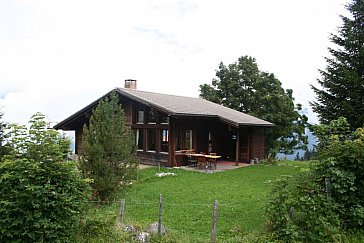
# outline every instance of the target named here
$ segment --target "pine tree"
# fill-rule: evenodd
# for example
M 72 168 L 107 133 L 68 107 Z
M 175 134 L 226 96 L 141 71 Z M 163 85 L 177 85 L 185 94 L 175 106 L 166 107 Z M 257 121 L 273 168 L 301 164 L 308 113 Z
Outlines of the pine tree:
M 136 153 L 133 134 L 131 130 L 125 127 L 125 117 L 124 112 L 118 102 L 118 98 L 115 92 L 109 96 L 100 101 L 99 105 L 94 109 L 88 125 L 85 125 L 83 129 L 83 141 L 84 149 L 80 164 L 83 172 L 87 177 L 93 180 L 93 184 L 94 196 L 99 199 L 104 200 L 111 199 L 120 187 L 131 179 L 138 165 L 138 161 L 136 157 Z
M 361 127 L 364 123 L 364 0 L 354 0 L 346 6 L 351 15 L 350 17 L 341 16 L 343 23 L 339 30 L 337 35 L 332 34 L 330 39 L 337 47 L 336 49 L 328 48 L 331 55 L 331 58 L 326 58 L 327 66 L 325 70 L 319 70 L 322 78 L 317 82 L 321 85 L 321 89 L 313 86 L 311 86 L 316 94 L 317 101 L 310 103 L 314 111 L 318 113 L 321 123 L 327 123 L 342 116 L 346 118 L 353 128 Z

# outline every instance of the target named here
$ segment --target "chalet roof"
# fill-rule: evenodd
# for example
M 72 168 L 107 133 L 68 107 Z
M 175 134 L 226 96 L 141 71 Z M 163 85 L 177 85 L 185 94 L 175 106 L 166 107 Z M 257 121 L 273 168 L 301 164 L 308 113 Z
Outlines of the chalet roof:
M 247 125 L 262 126 L 273 126 L 274 124 L 244 113 L 214 103 L 201 98 L 196 98 L 173 95 L 162 94 L 143 91 L 132 89 L 118 88 L 117 91 L 121 94 L 126 96 L 132 99 L 164 111 L 170 114 L 170 115 L 212 117 L 216 117 L 235 126 Z
M 121 95 L 135 101 L 167 113 L 172 116 L 205 117 L 214 117 L 224 122 L 232 125 L 236 127 L 249 125 L 254 126 L 274 126 L 274 124 L 244 113 L 214 103 L 201 98 L 196 98 L 156 93 L 137 90 L 136 89 L 116 88 L 115 91 L 116 91 Z M 94 108 L 99 102 L 102 99 L 108 95 L 114 90 L 113 90 L 98 99 L 74 114 L 54 126 L 55 129 L 63 129 L 68 124 L 76 119 L 82 114 Z

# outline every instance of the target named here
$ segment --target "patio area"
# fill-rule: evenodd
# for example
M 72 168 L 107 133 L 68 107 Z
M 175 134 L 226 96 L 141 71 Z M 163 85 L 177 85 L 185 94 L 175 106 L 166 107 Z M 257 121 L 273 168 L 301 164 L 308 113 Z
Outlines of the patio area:
M 196 166 L 187 166 L 175 167 L 173 168 L 178 168 L 190 171 L 195 171 L 203 173 L 211 173 L 235 169 L 252 165 L 253 164 L 243 163 L 239 162 L 237 166 L 236 163 L 231 161 L 225 161 L 221 160 L 223 161 L 217 161 L 217 164 L 216 168 L 205 168 L 201 169 Z M 153 167 L 159 167 L 155 165 L 143 164 L 139 164 L 139 169 L 141 169 Z
M 239 162 L 237 166 L 236 163 L 231 161 L 217 161 L 216 168 L 199 168 L 195 166 L 183 166 L 179 167 L 179 168 L 191 171 L 196 171 L 204 173 L 211 173 L 229 170 L 231 170 L 243 167 L 249 166 L 252 164 L 244 163 Z

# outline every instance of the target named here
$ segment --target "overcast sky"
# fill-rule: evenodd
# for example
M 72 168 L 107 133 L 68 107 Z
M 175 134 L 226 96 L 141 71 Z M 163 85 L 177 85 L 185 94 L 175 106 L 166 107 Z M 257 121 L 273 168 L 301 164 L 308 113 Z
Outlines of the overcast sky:
M 312 122 L 317 121 L 311 110 L 308 102 L 315 98 L 309 84 L 316 84 L 316 79 L 320 77 L 317 69 L 326 67 L 324 57 L 328 55 L 327 47 L 333 46 L 329 39 L 329 33 L 335 33 L 341 24 L 340 14 L 347 14 L 344 7 L 348 0 L 191 0 L 117 0 L 113 1 L 43 0 L 0 0 L 0 106 L 6 121 L 25 124 L 32 114 L 39 111 L 47 115 L 51 122 L 59 122 L 90 103 L 115 87 L 123 87 L 125 79 L 138 79 L 138 89 L 148 91 L 187 96 L 198 97 L 200 84 L 211 83 L 220 60 L 227 64 L 235 62 L 240 56 L 249 55 L 256 58 L 260 70 L 272 73 L 281 81 L 285 89 L 291 88 L 297 103 L 302 103 Z

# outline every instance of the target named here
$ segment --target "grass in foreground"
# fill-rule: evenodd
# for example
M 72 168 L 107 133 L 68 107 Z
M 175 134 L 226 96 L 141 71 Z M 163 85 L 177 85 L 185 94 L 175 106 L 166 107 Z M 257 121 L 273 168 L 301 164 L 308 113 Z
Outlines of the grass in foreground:
M 213 202 L 218 199 L 218 216 L 217 237 L 219 242 L 234 242 L 249 241 L 261 232 L 264 228 L 264 206 L 266 197 L 270 190 L 269 180 L 273 180 L 282 175 L 294 175 L 304 168 L 308 167 L 308 163 L 298 162 L 279 162 L 278 165 L 261 165 L 251 166 L 229 171 L 208 174 L 177 169 L 161 168 L 162 172 L 173 172 L 177 176 L 156 177 L 157 168 L 149 168 L 140 171 L 140 181 L 136 182 L 131 189 L 122 196 L 126 201 L 124 223 L 133 225 L 143 231 L 152 223 L 158 221 L 159 194 L 163 195 L 163 223 L 168 231 L 168 239 L 161 241 L 168 242 L 209 242 L 211 233 Z M 111 205 L 91 210 L 92 217 L 102 217 L 106 220 L 116 222 L 120 204 L 115 203 Z

